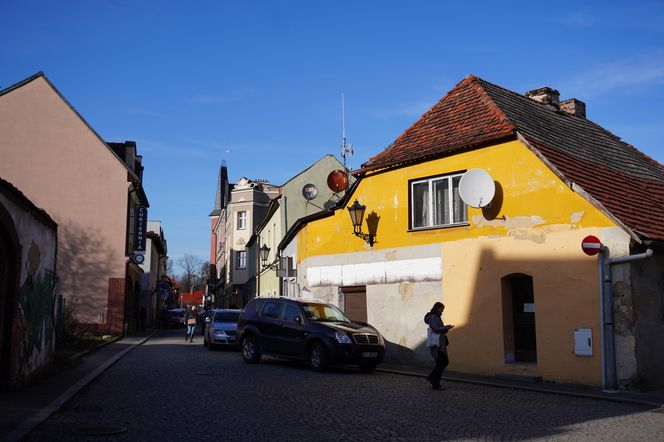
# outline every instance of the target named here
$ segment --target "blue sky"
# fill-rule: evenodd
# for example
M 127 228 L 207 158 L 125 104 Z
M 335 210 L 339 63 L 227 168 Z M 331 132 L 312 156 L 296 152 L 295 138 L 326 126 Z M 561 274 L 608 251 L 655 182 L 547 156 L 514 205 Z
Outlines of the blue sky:
M 149 218 L 162 221 L 171 257 L 176 260 L 186 253 L 209 259 L 209 222 L 220 161 L 227 161 L 231 182 L 243 176 L 281 184 L 326 154 L 341 155 L 341 93 L 345 95 L 347 139 L 356 149 L 348 164 L 354 169 L 382 150 L 469 73 L 520 93 L 545 85 L 558 89 L 562 99 L 574 97 L 586 102 L 588 117 L 664 164 L 664 1 L 597 2 L 532 1 L 527 2 L 357 1 L 62 1 L 0 0 L 0 88 L 5 88 L 41 70 L 100 135 L 108 141 L 136 140 L 145 168 L 145 187 L 150 201 Z

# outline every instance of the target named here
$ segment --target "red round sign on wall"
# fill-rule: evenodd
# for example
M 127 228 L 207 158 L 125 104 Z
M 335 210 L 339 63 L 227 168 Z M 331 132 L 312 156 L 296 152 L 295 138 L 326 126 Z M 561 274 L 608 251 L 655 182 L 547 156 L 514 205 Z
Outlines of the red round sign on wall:
M 582 240 L 582 249 L 587 255 L 592 256 L 597 254 L 600 252 L 602 244 L 598 238 L 592 235 L 589 235 Z

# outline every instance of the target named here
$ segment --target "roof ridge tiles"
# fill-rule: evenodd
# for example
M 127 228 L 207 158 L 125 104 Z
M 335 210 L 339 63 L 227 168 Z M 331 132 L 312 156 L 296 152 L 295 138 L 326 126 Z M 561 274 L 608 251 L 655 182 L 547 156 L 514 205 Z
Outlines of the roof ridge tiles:
M 497 117 L 503 120 L 512 127 L 515 132 L 518 128 L 508 117 L 491 97 L 481 84 L 483 80 L 477 77 L 472 76 L 473 78 L 473 83 L 479 87 L 480 94 L 485 97 L 488 102 L 489 108 L 495 113 Z

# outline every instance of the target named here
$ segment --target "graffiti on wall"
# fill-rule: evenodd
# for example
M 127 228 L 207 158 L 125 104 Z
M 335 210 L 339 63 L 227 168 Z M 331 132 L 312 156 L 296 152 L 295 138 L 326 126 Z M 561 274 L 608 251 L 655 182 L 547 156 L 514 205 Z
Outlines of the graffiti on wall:
M 13 335 L 18 339 L 14 347 L 17 351 L 15 362 L 23 361 L 15 372 L 19 377 L 24 379 L 30 375 L 38 368 L 48 365 L 54 353 L 55 343 L 55 337 L 53 332 L 55 324 L 55 298 L 57 282 L 57 276 L 52 272 L 42 268 L 41 252 L 38 245 L 33 242 L 28 249 L 27 259 L 22 270 L 25 272 L 26 277 L 20 288 L 16 310 Z

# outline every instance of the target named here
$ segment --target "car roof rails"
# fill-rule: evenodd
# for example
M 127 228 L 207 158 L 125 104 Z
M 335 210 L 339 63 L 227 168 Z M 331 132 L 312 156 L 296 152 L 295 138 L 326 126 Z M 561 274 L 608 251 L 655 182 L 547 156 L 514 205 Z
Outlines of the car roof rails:
M 330 302 L 322 299 L 316 298 L 306 298 L 287 296 L 263 296 L 259 295 L 252 299 L 259 299 L 266 300 L 273 299 L 284 300 L 288 300 L 300 302 L 310 302 L 328 304 L 334 305 Z

